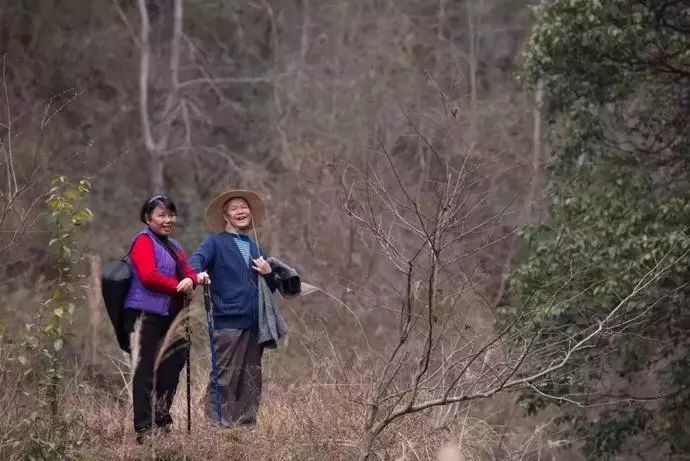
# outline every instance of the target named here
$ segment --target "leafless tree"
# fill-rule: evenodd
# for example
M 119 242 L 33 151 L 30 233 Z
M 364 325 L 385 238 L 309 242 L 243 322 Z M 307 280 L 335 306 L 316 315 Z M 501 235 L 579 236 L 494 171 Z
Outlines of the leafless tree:
M 139 87 L 140 95 L 139 103 L 143 140 L 151 160 L 151 186 L 154 191 L 164 191 L 164 165 L 165 157 L 170 154 L 170 142 L 172 125 L 175 120 L 182 116 L 182 105 L 179 96 L 180 83 L 179 77 L 180 44 L 182 37 L 183 5 L 182 0 L 172 0 L 173 12 L 172 16 L 163 14 L 170 9 L 171 1 L 139 0 L 139 7 L 141 18 Z M 169 24 L 168 16 L 172 21 L 172 33 L 170 37 L 168 68 L 170 81 L 163 109 L 157 118 L 159 122 L 153 125 L 149 97 L 149 80 L 153 57 L 161 54 L 160 38 L 152 43 L 150 10 L 156 11 L 159 17 L 156 22 L 159 29 L 164 31 Z M 151 49 L 157 45 L 158 51 L 155 55 Z M 167 35 L 159 31 L 158 37 Z
M 40 125 L 35 127 L 34 140 L 34 148 L 30 155 L 18 160 L 14 144 L 19 138 L 15 125 L 22 114 L 14 114 L 8 87 L 6 72 L 6 57 L 3 57 L 2 68 L 2 104 L 4 108 L 1 115 L 0 128 L 0 150 L 2 154 L 0 165 L 4 172 L 0 179 L 0 255 L 3 255 L 19 243 L 26 234 L 35 224 L 39 216 L 37 209 L 46 191 L 35 191 L 41 169 L 40 156 L 45 129 L 55 114 L 61 108 L 55 108 L 48 104 L 43 107 L 43 115 L 40 120 Z
M 516 321 L 497 329 L 485 321 L 482 327 L 472 320 L 471 312 L 477 303 L 491 309 L 491 300 L 482 300 L 474 288 L 472 257 L 510 237 L 511 233 L 491 237 L 491 229 L 512 213 L 520 213 L 519 208 L 509 207 L 480 219 L 476 216 L 493 192 L 480 189 L 481 179 L 474 175 L 471 155 L 465 155 L 459 165 L 439 164 L 439 174 L 427 183 L 421 193 L 415 193 L 389 151 L 382 144 L 375 150 L 381 162 L 372 161 L 362 168 L 346 164 L 342 170 L 343 205 L 347 215 L 378 242 L 381 256 L 398 276 L 400 291 L 399 306 L 379 306 L 395 313 L 399 320 L 399 330 L 382 352 L 374 352 L 376 363 L 366 375 L 365 384 L 351 397 L 366 408 L 358 459 L 365 460 L 371 456 L 376 439 L 387 428 L 407 416 L 435 408 L 489 399 L 500 394 L 536 387 L 560 374 L 575 356 L 592 347 L 600 337 L 615 333 L 627 324 L 625 306 L 659 278 L 674 263 L 666 258 L 646 274 L 640 276 L 634 288 L 610 309 L 604 318 L 594 319 L 566 340 L 558 339 L 551 344 L 537 343 L 537 336 L 526 336 L 516 326 Z M 438 163 L 449 156 L 442 155 L 436 143 L 422 133 L 417 132 Z M 479 233 L 487 236 L 478 247 L 469 249 L 465 241 Z

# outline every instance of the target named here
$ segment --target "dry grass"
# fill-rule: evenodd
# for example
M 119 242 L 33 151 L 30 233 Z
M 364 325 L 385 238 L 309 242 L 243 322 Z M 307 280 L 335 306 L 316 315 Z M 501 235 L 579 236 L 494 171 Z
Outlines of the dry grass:
M 73 379 L 63 399 L 64 419 L 69 422 L 68 438 L 71 446 L 62 459 L 136 460 L 143 459 L 176 460 L 343 460 L 356 458 L 360 430 L 363 424 L 362 407 L 348 400 L 337 386 L 312 381 L 296 382 L 266 382 L 258 426 L 253 430 L 220 430 L 209 426 L 204 416 L 202 404 L 208 370 L 206 360 L 196 359 L 193 364 L 192 389 L 192 433 L 186 433 L 186 399 L 183 375 L 172 413 L 175 421 L 173 433 L 155 438 L 150 445 L 140 446 L 135 443 L 131 422 L 132 414 L 127 389 L 108 392 L 98 381 Z M 514 460 L 549 459 L 539 455 L 550 452 L 547 430 L 530 430 L 523 421 L 508 430 L 471 414 L 489 412 L 490 404 L 476 411 L 458 412 L 451 424 L 441 429 L 433 427 L 431 413 L 415 415 L 393 426 L 381 435 L 373 459 L 418 460 L 441 459 L 452 461 L 487 460 L 491 459 Z M 0 433 L 4 434 L 0 444 L 6 443 L 8 439 L 21 440 L 21 428 L 30 428 L 26 410 L 27 396 L 20 393 L 24 398 L 11 402 L 6 393 L 1 399 Z M 25 459 L 27 445 L 22 443 L 15 446 L 1 445 L 2 459 Z M 8 373 L 2 372 L 0 379 L 9 379 Z
M 205 364 L 197 363 L 192 378 L 192 433 L 186 434 L 186 400 L 184 385 L 185 375 L 181 376 L 181 384 L 172 411 L 175 424 L 172 434 L 155 438 L 151 445 L 143 448 L 134 442 L 131 419 L 131 407 L 124 399 L 119 401 L 88 386 L 83 387 L 80 393 L 71 395 L 67 406 L 78 410 L 84 426 L 90 429 L 78 454 L 85 459 L 109 459 L 132 460 L 150 456 L 152 451 L 164 459 L 261 459 L 272 460 L 303 459 L 350 459 L 355 448 L 356 430 L 359 417 L 353 407 L 339 400 L 335 390 L 318 386 L 292 386 L 289 391 L 274 383 L 267 383 L 257 427 L 253 430 L 220 430 L 209 426 L 203 413 L 203 395 L 208 374 Z
M 347 400 L 337 386 L 314 382 L 266 383 L 258 426 L 252 430 L 241 429 L 221 430 L 209 426 L 204 416 L 202 405 L 208 370 L 205 360 L 196 359 L 193 365 L 192 388 L 192 433 L 186 433 L 186 400 L 183 374 L 172 412 L 175 421 L 173 433 L 157 437 L 148 445 L 142 446 L 135 444 L 131 421 L 131 407 L 125 390 L 111 394 L 100 389 L 97 383 L 75 381 L 64 400 L 65 418 L 70 421 L 70 438 L 76 442 L 68 456 L 79 459 L 130 460 L 148 459 L 175 460 L 345 460 L 356 458 L 359 432 L 363 423 L 362 410 L 358 405 Z M 543 430 L 529 432 L 524 425 L 521 433 L 495 426 L 466 413 L 459 413 L 452 424 L 442 429 L 432 428 L 432 414 L 422 414 L 406 419 L 382 434 L 372 459 L 419 460 L 441 459 L 451 461 L 487 460 L 491 459 L 512 460 L 548 459 L 538 455 L 548 452 L 548 433 Z
M 149 446 L 135 444 L 132 423 L 129 361 L 120 353 L 109 356 L 100 353 L 100 370 L 76 367 L 70 371 L 61 407 L 65 430 L 54 430 L 40 418 L 32 420 L 31 414 L 38 408 L 37 377 L 30 361 L 25 368 L 8 360 L 19 352 L 0 341 L 0 460 L 26 459 L 37 452 L 37 444 L 55 444 L 50 455 L 34 459 L 126 460 L 153 459 L 170 460 L 343 460 L 356 458 L 364 421 L 364 409 L 353 397 L 366 383 L 366 365 L 377 362 L 362 354 L 354 354 L 354 362 L 347 365 L 337 357 L 347 352 L 345 345 L 335 341 L 327 345 L 331 353 L 323 352 L 325 338 L 315 331 L 294 330 L 289 346 L 264 354 L 264 391 L 258 426 L 253 430 L 220 430 L 209 426 L 203 413 L 203 399 L 209 368 L 207 338 L 200 309 L 195 309 L 193 318 L 192 393 L 192 433 L 186 433 L 186 377 L 183 372 L 172 412 L 175 421 L 173 433 L 155 438 Z M 535 429 L 535 422 L 512 417 L 513 398 L 503 398 L 471 407 L 458 407 L 440 416 L 439 410 L 420 413 L 401 420 L 382 433 L 377 441 L 372 459 L 404 461 L 439 459 L 446 461 L 551 459 L 549 427 Z M 73 351 L 74 360 L 88 362 L 89 351 Z M 183 329 L 172 328 L 178 335 Z M 560 455 L 556 459 L 569 459 Z

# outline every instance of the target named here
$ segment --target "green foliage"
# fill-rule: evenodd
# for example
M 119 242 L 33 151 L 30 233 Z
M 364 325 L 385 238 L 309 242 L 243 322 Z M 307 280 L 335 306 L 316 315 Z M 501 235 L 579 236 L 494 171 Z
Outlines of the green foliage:
M 59 393 L 64 376 L 63 351 L 66 338 L 66 329 L 75 311 L 77 297 L 72 269 L 73 264 L 78 260 L 76 236 L 81 227 L 92 219 L 92 212 L 81 204 L 90 190 L 90 183 L 84 179 L 74 186 L 65 177 L 61 176 L 51 181 L 51 188 L 46 202 L 49 208 L 53 229 L 53 238 L 48 242 L 53 251 L 53 259 L 57 274 L 51 296 L 44 304 L 44 308 L 48 310 L 48 320 L 42 327 L 44 342 L 41 352 L 45 363 L 44 383 L 46 399 L 45 403 L 50 409 L 50 414 L 54 420 L 58 415 Z
M 524 76 L 532 84 L 540 80 L 545 84 L 551 97 L 560 101 L 554 110 L 571 107 L 578 98 L 602 104 L 613 102 L 629 96 L 628 92 L 641 85 L 655 86 L 673 81 L 673 72 L 679 73 L 690 64 L 690 40 L 684 28 L 688 20 L 681 3 L 622 0 L 558 0 L 547 2 L 534 10 L 538 19 L 527 49 Z M 658 75 L 660 69 L 668 69 L 668 74 Z
M 4 383 L 10 380 L 27 400 L 25 408 L 16 414 L 13 424 L 16 429 L 0 442 L 20 459 L 38 460 L 74 459 L 71 453 L 80 442 L 74 433 L 80 422 L 59 406 L 62 400 L 67 369 L 65 352 L 68 339 L 68 330 L 79 299 L 76 287 L 80 277 L 73 275 L 75 265 L 80 259 L 78 248 L 79 230 L 93 218 L 91 212 L 83 203 L 90 189 L 90 183 L 84 179 L 73 185 L 65 176 L 53 179 L 45 202 L 48 207 L 52 238 L 49 243 L 52 253 L 55 276 L 49 298 L 42 303 L 33 321 L 26 323 L 23 329 L 14 336 L 13 347 L 4 349 L 0 346 L 0 355 L 8 366 L 1 377 Z
M 531 413 L 556 402 L 563 410 L 561 422 L 587 441 L 585 449 L 590 459 L 607 459 L 619 452 L 671 454 L 688 453 L 690 394 L 688 388 L 690 339 L 690 240 L 687 232 L 690 221 L 688 113 L 687 77 L 690 66 L 690 19 L 682 2 L 629 0 L 553 0 L 535 8 L 537 21 L 526 52 L 522 79 L 529 85 L 544 88 L 552 144 L 550 221 L 527 234 L 527 254 L 510 282 L 515 306 L 500 313 L 504 322 L 518 317 L 527 338 L 532 339 L 543 361 L 558 360 L 572 342 L 592 331 L 640 282 L 654 276 L 654 281 L 636 296 L 626 302 L 606 324 L 597 345 L 571 360 L 562 374 L 540 384 L 521 400 Z M 596 407 L 587 412 L 567 402 Z M 547 350 L 547 345 L 560 344 L 561 348 Z
M 687 155 L 688 136 L 686 126 L 690 103 L 688 99 L 687 78 L 690 67 L 690 21 L 683 2 L 628 0 L 554 0 L 536 8 L 537 21 L 525 53 L 525 64 L 521 77 L 531 87 L 541 82 L 547 95 L 547 116 L 554 117 L 561 116 L 568 128 L 566 147 L 559 154 L 561 161 L 582 161 L 582 157 L 597 158 L 600 154 L 591 144 L 597 143 L 614 147 L 607 154 L 639 158 L 659 160 L 661 152 L 668 154 L 665 163 Z
M 554 402 L 543 395 L 558 396 L 568 395 L 585 396 L 584 405 L 596 405 L 618 400 L 626 404 L 607 406 L 596 424 L 586 419 L 579 408 L 566 408 L 562 420 L 587 438 L 588 455 L 602 458 L 621 449 L 628 438 L 634 435 L 651 439 L 670 452 L 683 452 L 688 440 L 687 426 L 666 426 L 669 420 L 687 417 L 689 364 L 683 348 L 687 348 L 690 289 L 690 240 L 684 227 L 690 220 L 690 201 L 683 197 L 650 195 L 650 186 L 644 177 L 624 167 L 581 170 L 581 178 L 564 185 L 554 197 L 552 205 L 554 216 L 549 224 L 536 229 L 528 236 L 529 254 L 515 272 L 511 284 L 515 301 L 524 304 L 529 314 L 523 325 L 526 338 L 536 338 L 535 347 L 544 349 L 555 343 L 563 346 L 540 356 L 543 361 L 557 359 L 572 341 L 588 332 L 602 320 L 650 273 L 659 278 L 645 290 L 625 304 L 608 325 L 604 335 L 593 349 L 572 359 L 562 374 L 537 386 L 541 394 L 524 395 L 523 402 L 532 413 Z M 634 398 L 675 395 L 674 400 L 638 401 Z M 504 319 L 513 319 L 514 310 L 502 312 Z

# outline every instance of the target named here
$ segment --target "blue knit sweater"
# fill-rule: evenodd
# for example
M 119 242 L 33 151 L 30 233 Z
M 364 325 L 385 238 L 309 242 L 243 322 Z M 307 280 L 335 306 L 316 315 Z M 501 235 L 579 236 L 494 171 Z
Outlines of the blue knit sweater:
M 257 273 L 251 266 L 251 259 L 247 265 L 235 241 L 236 236 L 224 231 L 219 233 L 210 235 L 204 240 L 192 255 L 189 262 L 196 272 L 207 271 L 211 279 L 211 298 L 213 303 L 214 325 L 216 329 L 232 328 L 241 329 L 256 329 L 258 317 L 258 298 Z M 254 259 L 261 255 L 267 258 L 268 256 L 252 239 L 242 236 L 242 238 L 249 241 L 250 255 Z M 275 290 L 275 282 L 273 274 L 269 274 L 266 279 L 271 289 Z

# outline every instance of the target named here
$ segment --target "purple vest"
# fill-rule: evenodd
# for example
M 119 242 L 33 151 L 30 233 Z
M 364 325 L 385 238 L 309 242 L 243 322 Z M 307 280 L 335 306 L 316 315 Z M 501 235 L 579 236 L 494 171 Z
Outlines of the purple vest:
M 168 315 L 173 297 L 172 295 L 148 289 L 143 284 L 136 270 L 133 267 L 133 274 L 131 284 L 125 304 L 126 308 L 163 315 Z M 151 230 L 147 227 L 138 234 L 135 239 L 142 235 L 149 235 L 154 245 L 156 264 L 159 271 L 164 275 L 176 278 L 176 265 L 174 260 L 167 250 L 162 246 L 154 236 Z M 179 242 L 169 239 L 175 248 L 180 248 Z

